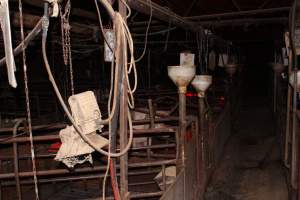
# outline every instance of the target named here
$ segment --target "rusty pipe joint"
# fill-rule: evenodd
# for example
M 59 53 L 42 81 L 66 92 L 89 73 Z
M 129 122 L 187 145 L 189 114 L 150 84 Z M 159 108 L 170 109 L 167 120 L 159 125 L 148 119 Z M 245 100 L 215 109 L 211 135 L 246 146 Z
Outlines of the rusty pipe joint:
M 205 96 L 205 92 L 201 91 L 197 93 L 198 98 L 205 98 L 206 94 Z
M 186 94 L 187 90 L 187 87 L 178 87 L 178 93 L 181 94 Z

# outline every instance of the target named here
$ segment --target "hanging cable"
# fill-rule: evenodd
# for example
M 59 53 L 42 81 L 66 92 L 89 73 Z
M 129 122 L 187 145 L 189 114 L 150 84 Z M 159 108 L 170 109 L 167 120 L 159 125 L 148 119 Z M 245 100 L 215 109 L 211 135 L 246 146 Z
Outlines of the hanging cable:
M 169 39 L 171 24 L 171 19 L 169 19 L 169 23 L 167 35 L 165 43 L 164 50 L 166 53 L 168 46 Z
M 129 18 L 130 17 L 132 12 L 131 13 L 131 9 L 130 6 L 123 0 L 121 0 L 122 2 L 126 7 L 128 11 L 128 13 L 126 17 L 127 18 Z M 106 1 L 107 0 L 105 0 L 105 1 Z
M 106 7 L 111 17 L 113 17 L 117 28 L 117 33 L 119 30 L 119 34 L 123 41 L 127 41 L 131 56 L 130 57 L 130 63 L 128 69 L 127 62 L 124 64 L 126 74 L 125 78 L 127 82 L 129 95 L 128 104 L 130 108 L 134 107 L 133 94 L 137 87 L 137 83 L 136 70 L 133 53 L 133 41 L 130 33 L 128 27 L 119 13 L 114 12 L 110 4 L 105 0 L 99 1 Z M 108 157 L 109 153 L 97 147 L 86 135 L 82 133 L 81 129 L 78 126 L 73 118 L 60 93 L 54 78 L 48 61 L 46 49 L 47 33 L 48 32 L 49 20 L 48 11 L 44 11 L 46 12 L 43 18 L 43 28 L 42 47 L 43 57 L 46 69 L 49 76 L 49 79 L 54 89 L 56 95 L 60 103 L 68 117 L 75 129 L 84 141 L 97 151 L 104 155 Z M 133 138 L 133 132 L 132 121 L 131 117 L 130 112 L 128 112 L 129 136 L 128 144 L 126 146 L 121 152 L 117 153 L 111 153 L 110 156 L 113 157 L 119 157 L 125 154 L 129 149 L 131 145 Z M 134 77 L 135 81 L 133 89 L 130 87 L 128 75 L 133 68 L 134 72 Z M 105 120 L 101 122 L 103 123 L 109 122 L 112 118 L 112 114 Z M 127 60 L 127 52 L 123 50 L 123 55 L 126 55 L 125 59 Z M 113 109 L 115 104 L 113 102 Z
M 98 0 L 94 0 L 95 5 L 96 7 L 98 18 L 99 23 L 101 32 L 102 32 L 103 37 L 106 44 L 109 48 L 111 52 L 115 51 L 113 49 L 108 42 L 106 38 L 104 29 L 102 21 L 102 19 L 99 7 L 97 1 Z
M 28 78 L 27 73 L 26 58 L 25 45 L 24 41 L 25 39 L 24 32 L 23 17 L 22 0 L 19 0 L 19 4 L 20 22 L 21 35 L 22 47 L 22 58 L 23 62 L 24 80 L 25 91 L 26 101 L 26 108 L 27 114 L 28 128 L 30 143 L 31 158 L 32 164 L 33 177 L 34 181 L 35 191 L 36 200 L 39 200 L 39 194 L 37 176 L 36 165 L 35 160 L 35 156 L 33 140 L 32 125 L 31 120 L 30 101 L 28 85 Z
M 149 33 L 148 32 L 148 36 L 152 36 L 164 34 L 167 32 L 176 30 L 178 28 L 176 27 L 171 27 L 173 28 L 168 29 L 170 28 L 167 28 L 163 30 L 153 32 Z M 139 37 L 143 37 L 147 34 L 137 34 L 135 33 L 131 35 L 134 35 L 132 36 Z
M 150 0 L 148 0 L 148 2 L 150 6 L 150 15 L 147 28 L 146 32 L 145 39 L 144 49 L 141 56 L 137 59 L 136 60 L 135 62 L 137 63 L 141 61 L 143 58 L 146 52 L 148 40 L 148 36 L 150 27 L 152 20 L 153 10 L 152 5 L 152 1 Z M 170 29 L 169 27 L 168 32 Z

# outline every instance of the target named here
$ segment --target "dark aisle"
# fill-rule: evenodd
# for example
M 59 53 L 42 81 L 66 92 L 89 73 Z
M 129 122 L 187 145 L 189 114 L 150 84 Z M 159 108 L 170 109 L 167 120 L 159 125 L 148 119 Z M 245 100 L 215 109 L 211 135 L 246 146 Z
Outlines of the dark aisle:
M 268 88 L 259 86 L 265 80 L 263 74 L 262 77 L 256 77 L 252 79 L 248 76 L 243 78 L 243 92 L 241 102 L 241 107 L 238 115 L 236 119 L 235 131 L 226 148 L 223 158 L 218 168 L 214 174 L 209 185 L 205 196 L 207 200 L 288 200 L 288 192 L 283 168 L 280 162 L 280 154 L 277 141 L 274 132 L 274 123 L 272 117 L 271 103 L 268 97 Z M 262 164 L 263 157 L 267 157 L 266 161 Z M 252 74 L 251 71 L 248 70 L 247 74 Z M 271 153 L 267 153 L 272 149 Z

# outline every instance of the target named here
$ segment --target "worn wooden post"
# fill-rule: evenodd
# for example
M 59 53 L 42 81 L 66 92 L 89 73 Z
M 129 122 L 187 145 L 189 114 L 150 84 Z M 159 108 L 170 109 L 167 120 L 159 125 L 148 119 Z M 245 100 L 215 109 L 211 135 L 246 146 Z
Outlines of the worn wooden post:
M 122 79 L 122 83 L 120 103 L 120 149 L 124 149 L 125 148 L 128 141 L 128 135 L 127 128 L 128 121 L 127 116 L 129 111 L 128 108 L 127 84 L 126 79 L 125 77 L 127 72 L 123 68 Z M 122 200 L 126 200 L 129 199 L 128 186 L 128 155 L 127 153 L 121 157 L 120 160 L 120 172 L 121 196 Z M 122 17 L 126 20 L 126 15 L 127 9 L 123 2 L 127 0 L 119 0 L 119 11 Z M 124 66 L 126 64 L 124 58 L 120 61 L 120 66 Z M 126 44 L 124 44 L 125 47 L 122 49 L 125 50 L 126 49 Z

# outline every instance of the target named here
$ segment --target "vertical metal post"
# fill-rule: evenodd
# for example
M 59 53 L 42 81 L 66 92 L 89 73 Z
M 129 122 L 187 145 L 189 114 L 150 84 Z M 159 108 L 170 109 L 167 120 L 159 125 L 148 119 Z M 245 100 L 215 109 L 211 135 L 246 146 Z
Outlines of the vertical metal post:
M 155 128 L 155 112 L 153 104 L 152 99 L 148 99 L 149 114 L 150 122 L 150 126 L 151 128 Z
M 118 125 L 120 114 L 120 106 L 121 100 L 122 91 L 121 90 L 123 82 L 123 70 L 124 70 L 121 66 L 116 64 L 116 69 L 114 70 L 118 71 L 118 84 L 117 91 L 121 91 L 121 92 L 118 92 L 116 98 L 116 106 L 114 115 L 112 119 L 111 126 L 111 152 L 114 153 L 116 152 L 117 146 L 117 141 Z M 112 169 L 115 175 L 117 174 L 116 163 L 117 165 L 117 159 L 115 158 L 110 158 L 112 159 L 113 169 Z M 116 185 L 118 183 L 117 179 L 118 179 L 116 175 L 115 177 L 116 181 Z M 119 196 L 120 196 L 120 194 L 116 194 Z
M 285 166 L 289 168 L 290 166 L 289 159 L 289 155 L 290 147 L 289 149 L 290 144 L 290 140 L 291 136 L 290 131 L 290 111 L 291 99 L 291 95 L 292 91 L 290 86 L 288 83 L 287 105 L 286 116 L 286 123 L 285 138 L 284 161 Z M 289 75 L 291 73 L 291 69 L 292 65 L 291 64 L 292 57 L 292 53 L 290 50 L 289 57 L 289 67 L 288 71 Z
M 185 160 L 184 143 L 184 138 L 186 130 L 186 125 L 185 127 L 186 121 L 186 98 L 185 94 L 186 92 L 186 88 L 179 88 L 179 139 L 178 143 L 179 147 L 179 151 L 177 163 L 177 174 L 184 168 L 185 164 Z
M 185 87 L 180 87 L 178 88 L 179 98 L 179 141 L 179 150 L 180 150 L 176 165 L 177 169 L 176 168 L 176 173 L 179 174 L 183 169 L 184 173 L 184 177 L 183 192 L 183 200 L 187 199 L 186 198 L 186 180 L 185 161 L 185 144 L 186 124 L 186 92 L 187 88 Z
M 122 79 L 122 85 L 121 92 L 122 90 L 120 101 L 120 149 L 124 149 L 125 148 L 128 141 L 128 137 L 127 126 L 128 121 L 127 116 L 129 111 L 128 108 L 127 84 L 125 76 L 126 76 L 126 72 L 123 68 Z M 127 153 L 120 157 L 120 172 L 121 196 L 122 200 L 126 200 L 129 199 L 128 186 L 128 155 Z M 119 11 L 124 20 L 126 20 L 126 14 L 127 10 L 126 5 L 122 2 L 127 0 L 120 0 L 118 1 L 119 5 Z M 121 61 L 121 66 L 128 64 L 126 62 L 125 64 L 125 59 L 124 57 Z M 126 49 L 126 44 L 123 44 L 125 47 Z
M 277 108 L 277 104 L 276 106 L 277 102 L 277 74 L 275 71 L 273 72 L 274 76 L 273 91 L 273 113 L 276 114 Z
M 36 100 L 37 110 L 38 119 L 41 120 L 41 110 L 40 107 L 41 109 L 40 104 L 40 97 L 38 96 L 36 96 Z
M 153 128 L 155 128 L 155 116 L 152 99 L 148 99 L 149 114 L 150 122 L 150 126 L 151 130 Z M 147 148 L 147 157 L 149 161 L 151 157 L 151 149 L 149 148 Z M 152 143 L 152 139 L 153 138 L 149 137 L 147 139 L 147 146 L 149 147 Z
M 147 65 L 148 71 L 148 87 L 150 90 L 151 86 L 151 52 L 152 51 L 148 50 L 148 61 Z
M 202 155 L 203 155 L 203 160 L 205 163 L 205 167 L 209 166 L 208 153 L 209 152 L 207 148 L 208 148 L 207 141 L 207 139 L 204 128 L 205 124 L 205 107 L 204 96 L 200 94 L 198 94 L 199 114 L 199 119 L 200 131 L 202 138 L 203 149 L 202 150 L 204 151 Z
M 18 151 L 18 146 L 17 142 L 14 142 L 13 145 L 14 164 L 14 168 L 15 178 L 16 186 L 17 198 L 20 200 L 22 199 L 21 188 L 20 180 L 19 175 L 19 168 Z M 23 122 L 24 126 L 24 131 L 26 131 L 26 127 L 24 121 L 26 119 L 19 119 L 14 126 L 13 131 L 13 137 L 15 137 L 17 136 L 17 132 L 19 127 Z
M 166 167 L 163 163 L 162 167 L 162 171 L 163 185 L 163 191 L 166 191 L 167 187 L 166 182 Z
M 2 200 L 2 182 L 0 178 L 0 200 Z M 2 160 L 0 160 L 0 173 L 2 173 Z
M 293 188 L 296 189 L 297 189 L 298 185 L 297 180 L 298 182 L 298 158 L 299 144 L 298 140 L 299 138 L 297 134 L 296 125 L 297 121 L 296 123 L 297 101 L 297 71 L 294 71 L 294 81 L 293 96 L 293 100 L 292 119 L 292 157 L 291 176 L 291 183 Z

